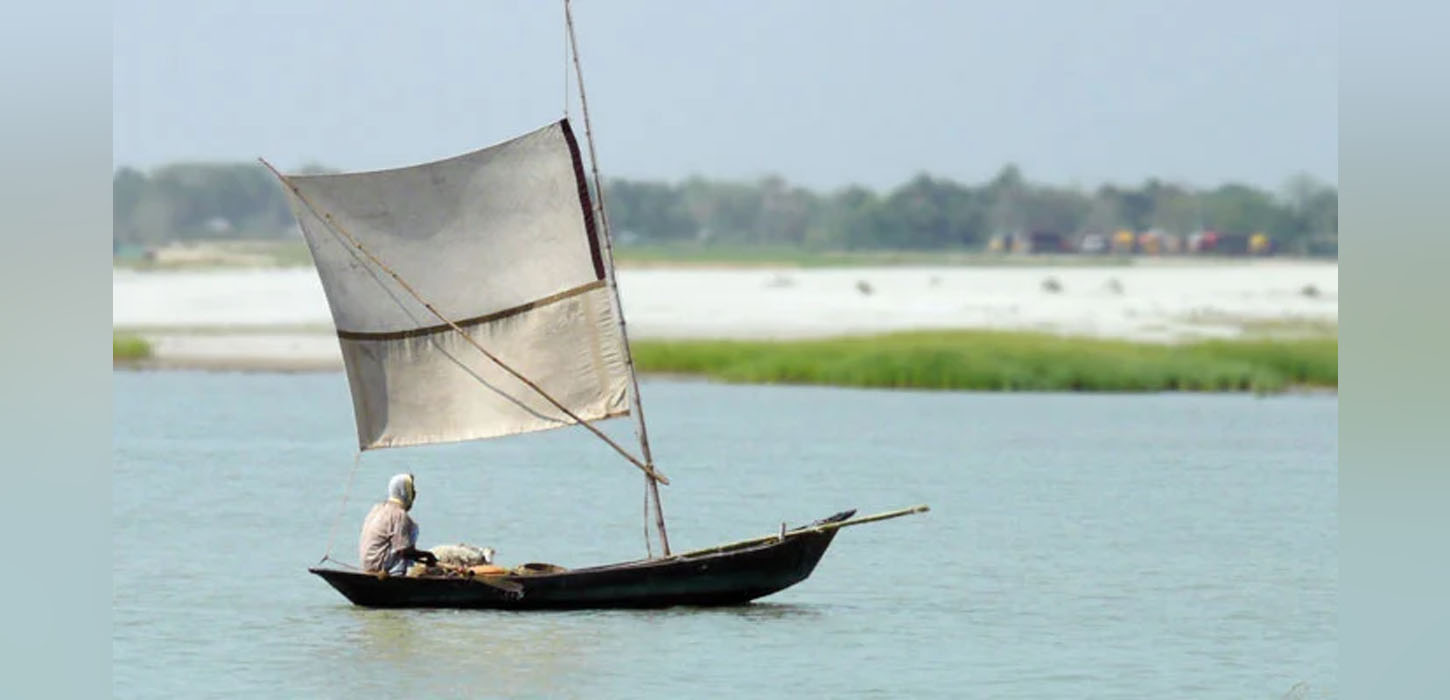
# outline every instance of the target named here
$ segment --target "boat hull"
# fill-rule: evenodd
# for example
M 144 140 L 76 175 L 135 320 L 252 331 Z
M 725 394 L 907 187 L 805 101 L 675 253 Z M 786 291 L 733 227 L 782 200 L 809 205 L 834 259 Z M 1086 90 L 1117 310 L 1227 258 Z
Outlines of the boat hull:
M 358 606 L 388 608 L 451 608 L 514 609 L 647 608 L 686 605 L 714 606 L 743 604 L 794 585 L 810 575 L 835 536 L 835 528 L 821 531 L 789 532 L 774 541 L 705 554 L 631 562 L 544 574 L 508 575 L 486 579 L 387 577 L 331 569 L 309 568 Z

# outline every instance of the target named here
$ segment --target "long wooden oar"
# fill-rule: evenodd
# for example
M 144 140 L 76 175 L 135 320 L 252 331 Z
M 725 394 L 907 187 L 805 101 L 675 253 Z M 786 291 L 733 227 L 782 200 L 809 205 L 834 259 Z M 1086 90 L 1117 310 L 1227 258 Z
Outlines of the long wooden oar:
M 923 504 L 904 509 L 833 522 L 825 522 L 769 535 L 725 544 L 675 555 L 669 558 L 687 558 L 781 540 L 787 536 L 799 534 L 824 532 L 830 530 L 900 517 L 913 514 L 928 512 L 930 509 L 928 505 Z

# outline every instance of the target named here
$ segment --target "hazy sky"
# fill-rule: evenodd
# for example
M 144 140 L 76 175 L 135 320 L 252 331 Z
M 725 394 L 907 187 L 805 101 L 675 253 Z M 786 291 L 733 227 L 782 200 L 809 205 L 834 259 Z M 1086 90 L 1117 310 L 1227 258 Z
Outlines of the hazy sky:
M 894 186 L 920 171 L 977 183 L 1014 161 L 1030 180 L 1092 187 L 1106 181 L 1135 185 L 1150 176 L 1202 186 L 1234 180 L 1275 188 L 1298 171 L 1338 181 L 1337 6 L 1308 0 L 1167 2 L 1163 0 L 980 2 L 776 0 L 575 0 L 575 16 L 602 169 L 607 176 L 676 180 L 694 174 L 717 178 L 753 178 L 770 172 L 811 187 Z M 561 117 L 564 97 L 563 8 L 557 0 L 441 2 L 241 2 L 154 0 L 114 4 L 113 151 L 115 164 L 147 168 L 174 161 L 235 161 L 264 156 L 285 170 L 313 162 L 347 170 L 392 167 L 450 156 L 512 137 Z M 572 113 L 582 134 L 576 95 Z

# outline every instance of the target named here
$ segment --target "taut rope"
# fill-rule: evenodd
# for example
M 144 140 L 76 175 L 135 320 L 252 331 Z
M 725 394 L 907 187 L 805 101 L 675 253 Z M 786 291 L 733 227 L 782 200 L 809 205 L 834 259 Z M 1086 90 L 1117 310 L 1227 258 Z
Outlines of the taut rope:
M 334 544 L 337 527 L 344 513 L 346 505 L 350 497 L 350 493 L 355 477 L 360 465 L 361 450 L 356 452 L 354 462 L 347 481 L 341 502 L 329 530 L 328 544 L 324 556 L 317 562 L 320 564 L 330 559 L 330 555 Z M 333 560 L 338 563 L 344 563 Z

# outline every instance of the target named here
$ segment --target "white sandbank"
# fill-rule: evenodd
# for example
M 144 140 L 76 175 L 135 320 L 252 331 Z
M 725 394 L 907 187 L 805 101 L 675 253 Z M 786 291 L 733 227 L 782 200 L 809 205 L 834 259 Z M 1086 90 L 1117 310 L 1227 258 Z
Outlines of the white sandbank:
M 1338 268 L 1334 262 L 1258 260 L 1208 263 L 1169 262 L 1106 267 L 892 267 L 795 269 L 627 268 L 617 273 L 631 338 L 799 338 L 918 329 L 1005 329 L 1166 342 L 1208 337 L 1233 337 L 1259 322 L 1337 324 Z M 306 369 L 339 367 L 340 362 L 327 303 L 315 272 L 309 268 L 144 272 L 117 269 L 113 273 L 113 326 L 118 330 L 138 330 L 154 343 L 159 362 L 171 366 Z

